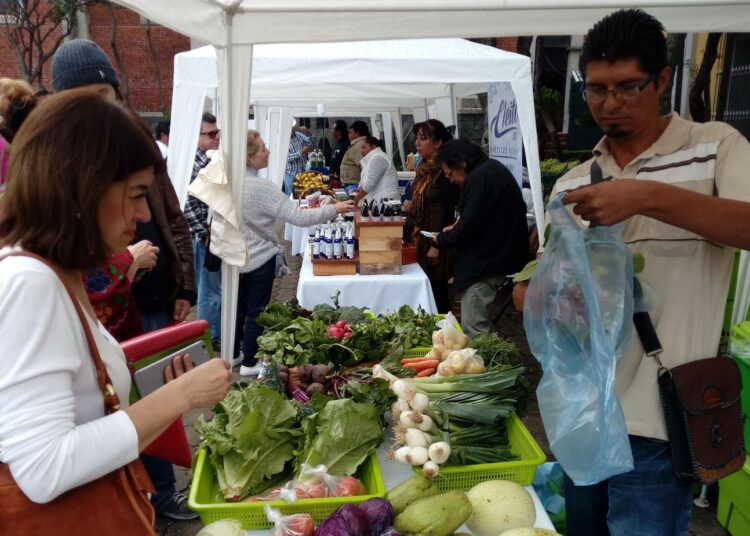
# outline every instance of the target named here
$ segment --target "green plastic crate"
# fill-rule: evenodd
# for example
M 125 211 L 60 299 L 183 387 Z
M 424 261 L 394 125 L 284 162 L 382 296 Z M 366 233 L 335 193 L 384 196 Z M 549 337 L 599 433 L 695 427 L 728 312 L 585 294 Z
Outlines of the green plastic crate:
M 720 524 L 733 536 L 746 536 L 750 534 L 750 458 L 748 458 L 742 470 L 719 481 L 719 500 L 717 510 L 717 518 Z
M 454 490 L 467 491 L 477 484 L 489 480 L 508 480 L 525 486 L 532 484 L 537 467 L 546 461 L 546 455 L 517 415 L 511 415 L 506 421 L 511 452 L 519 457 L 519 460 L 486 464 L 478 464 L 463 466 L 441 467 L 438 475 L 435 480 L 441 492 Z M 416 474 L 422 471 L 420 467 L 412 468 Z
M 376 453 L 371 454 L 360 467 L 356 475 L 368 491 L 368 495 L 359 496 L 312 499 L 302 499 L 292 504 L 281 501 L 228 503 L 224 501 L 215 478 L 215 472 L 207 453 L 206 447 L 200 449 L 198 454 L 188 500 L 188 507 L 199 514 L 203 525 L 222 519 L 234 519 L 240 522 L 244 529 L 270 528 L 271 524 L 267 520 L 263 507 L 267 504 L 287 515 L 298 513 L 310 513 L 317 524 L 325 519 L 342 504 L 357 504 L 373 497 L 383 497 L 386 491 Z

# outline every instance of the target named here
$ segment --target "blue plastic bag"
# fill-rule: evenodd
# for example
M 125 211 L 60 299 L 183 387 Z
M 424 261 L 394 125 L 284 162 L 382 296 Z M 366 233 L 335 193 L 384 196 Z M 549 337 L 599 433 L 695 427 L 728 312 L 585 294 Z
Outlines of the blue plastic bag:
M 622 225 L 581 230 L 562 203 L 564 193 L 557 196 L 548 206 L 552 224 L 552 230 L 543 255 L 531 280 L 525 297 L 524 324 L 531 350 L 542 366 L 544 372 L 536 392 L 540 411 L 551 449 L 567 474 L 578 485 L 590 485 L 633 469 L 633 461 L 623 412 L 615 392 L 615 367 L 626 348 L 632 327 L 633 303 L 633 275 L 632 256 L 622 237 Z

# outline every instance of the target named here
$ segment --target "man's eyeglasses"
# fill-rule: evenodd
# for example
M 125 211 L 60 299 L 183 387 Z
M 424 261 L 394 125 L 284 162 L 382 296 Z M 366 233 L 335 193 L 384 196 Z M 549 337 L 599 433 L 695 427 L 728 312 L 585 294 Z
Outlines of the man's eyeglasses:
M 209 138 L 213 140 L 214 139 L 219 135 L 220 131 L 221 130 L 217 129 L 215 130 L 204 132 L 200 132 L 200 135 L 205 135 L 209 137 Z
M 643 90 L 652 82 L 656 79 L 656 75 L 651 75 L 643 83 L 633 82 L 627 82 L 615 85 L 613 89 L 609 89 L 601 85 L 597 85 L 585 86 L 582 93 L 585 100 L 590 103 L 599 103 L 605 101 L 610 92 L 616 100 L 620 102 L 625 102 L 633 100 L 638 97 Z

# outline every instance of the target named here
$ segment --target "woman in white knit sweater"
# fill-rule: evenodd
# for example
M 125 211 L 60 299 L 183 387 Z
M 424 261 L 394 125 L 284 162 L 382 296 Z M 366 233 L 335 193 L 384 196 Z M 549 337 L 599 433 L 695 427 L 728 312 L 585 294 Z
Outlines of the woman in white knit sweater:
M 366 201 L 374 200 L 378 202 L 383 199 L 400 199 L 401 194 L 398 182 L 398 176 L 392 161 L 380 147 L 380 140 L 368 135 L 363 143 L 361 150 L 363 157 L 361 161 L 362 171 L 360 182 L 355 198 L 357 205 L 363 197 Z
M 248 250 L 249 262 L 240 270 L 239 289 L 235 338 L 235 353 L 237 358 L 240 338 L 243 342 L 243 359 L 240 374 L 244 376 L 255 376 L 259 370 L 255 356 L 257 349 L 257 337 L 261 335 L 263 329 L 255 321 L 261 309 L 270 303 L 273 282 L 277 272 L 277 255 L 283 255 L 284 249 L 279 243 L 275 227 L 277 219 L 301 227 L 319 224 L 334 219 L 338 213 L 350 212 L 355 209 L 352 200 L 310 209 L 301 208 L 278 188 L 271 180 L 258 177 L 258 171 L 267 167 L 270 153 L 257 130 L 249 130 L 247 136 L 247 167 L 244 190 L 243 214 L 244 218 L 243 231 Z

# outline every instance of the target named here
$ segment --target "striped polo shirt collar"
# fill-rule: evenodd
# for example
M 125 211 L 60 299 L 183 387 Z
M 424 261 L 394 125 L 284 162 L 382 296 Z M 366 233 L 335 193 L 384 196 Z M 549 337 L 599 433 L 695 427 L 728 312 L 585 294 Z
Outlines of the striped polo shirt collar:
M 667 155 L 675 152 L 682 148 L 688 140 L 690 129 L 690 123 L 673 112 L 667 115 L 670 121 L 663 133 L 653 144 L 631 162 L 631 164 L 640 160 L 650 158 L 657 155 Z M 607 138 L 605 135 L 597 144 L 592 152 L 597 157 L 611 157 L 608 146 Z

